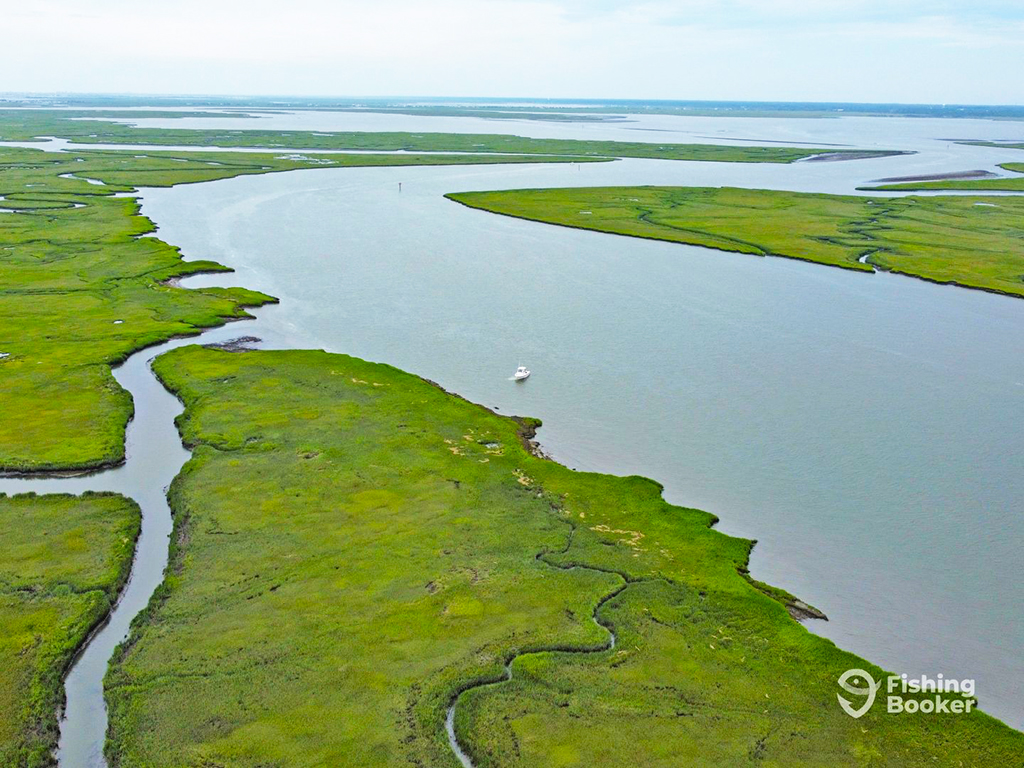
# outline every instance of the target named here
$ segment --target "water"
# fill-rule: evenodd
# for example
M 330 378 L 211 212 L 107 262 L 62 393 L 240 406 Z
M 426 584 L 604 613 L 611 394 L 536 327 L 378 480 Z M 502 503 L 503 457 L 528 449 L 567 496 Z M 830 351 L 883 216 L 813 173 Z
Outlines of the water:
M 779 142 L 791 145 L 842 146 L 865 149 L 894 148 L 932 151 L 949 144 L 951 139 L 1020 141 L 1024 136 L 1024 123 L 1016 121 L 968 119 L 844 117 L 840 119 L 796 118 L 696 117 L 661 115 L 628 115 L 626 121 L 578 123 L 468 117 L 429 117 L 413 115 L 282 110 L 253 117 L 115 118 L 111 121 L 147 128 L 167 128 L 227 130 L 336 131 L 393 131 L 463 133 L 506 133 L 537 138 L 561 138 L 662 143 L 724 143 L 735 144 Z
M 189 258 L 211 257 L 239 270 L 230 281 L 277 295 L 282 304 L 261 310 L 252 331 L 278 347 L 318 347 L 394 364 L 503 412 L 539 416 L 545 423 L 539 438 L 555 458 L 580 469 L 643 474 L 664 483 L 670 501 L 713 511 L 726 532 L 759 539 L 751 567 L 757 577 L 786 588 L 828 613 L 831 622 L 811 622 L 809 628 L 895 671 L 977 678 L 982 707 L 1019 727 L 1024 725 L 1024 698 L 1016 683 L 1024 672 L 1021 567 L 1024 430 L 1024 302 L 890 275 L 857 274 L 789 260 L 766 259 L 545 226 L 474 211 L 444 200 L 442 193 L 474 189 L 613 184 L 720 184 L 845 193 L 875 177 L 991 166 L 1014 158 L 1013 151 L 951 147 L 915 136 L 890 141 L 924 148 L 920 155 L 867 161 L 759 166 L 631 160 L 607 165 L 316 170 L 145 192 L 144 211 Z M 534 372 L 526 386 L 511 386 L 508 377 L 520 361 Z M 218 276 L 194 278 L 189 284 L 225 283 Z
M 982 707 L 1017 727 L 1024 726 L 1024 696 L 1016 684 L 1024 670 L 1021 567 L 1024 364 L 1024 302 L 887 275 L 856 274 L 783 259 L 766 259 L 558 228 L 476 212 L 443 199 L 443 193 L 473 189 L 615 184 L 727 185 L 844 193 L 874 178 L 995 167 L 1021 156 L 1011 150 L 956 146 L 932 137 L 1013 138 L 1020 124 L 980 121 L 655 118 L 629 127 L 305 113 L 295 119 L 311 130 L 352 129 L 369 119 L 377 130 L 407 130 L 414 119 L 436 131 L 453 129 L 574 137 L 688 141 L 700 130 L 724 143 L 745 137 L 916 150 L 916 155 L 854 162 L 753 165 L 632 160 L 600 165 L 344 169 L 304 171 L 144 192 L 144 210 L 187 258 L 213 258 L 238 269 L 237 275 L 192 277 L 186 285 L 239 284 L 277 295 L 283 303 L 257 311 L 257 322 L 209 331 L 204 340 L 253 333 L 277 347 L 319 347 L 398 365 L 488 406 L 543 418 L 542 443 L 556 458 L 576 468 L 648 475 L 664 483 L 669 500 L 715 512 L 723 531 L 758 539 L 751 568 L 757 577 L 789 589 L 831 616 L 808 627 L 897 672 L 977 678 Z M 99 684 L 111 651 L 159 581 L 171 526 L 163 490 L 187 457 L 171 422 L 181 406 L 152 379 L 145 361 L 179 341 L 133 356 L 116 376 L 135 395 L 137 415 L 129 430 L 127 466 L 91 477 L 56 480 L 0 480 L 2 492 L 118 490 L 144 506 L 144 529 L 133 579 L 111 622 L 76 664 L 67 681 L 68 708 L 59 755 L 64 766 L 100 765 L 105 716 Z M 524 387 L 506 380 L 520 361 L 535 372 Z M 672 137 L 657 135 L 663 120 L 675 121 Z

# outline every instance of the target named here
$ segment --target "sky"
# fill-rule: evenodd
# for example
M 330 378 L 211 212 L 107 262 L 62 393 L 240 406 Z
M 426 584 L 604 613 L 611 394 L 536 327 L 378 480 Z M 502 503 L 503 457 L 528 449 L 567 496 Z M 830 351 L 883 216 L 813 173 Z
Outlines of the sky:
M 0 17 L 0 92 L 352 96 L 443 96 L 821 101 L 992 104 L 1024 104 L 1024 0 L 688 0 L 641 2 L 614 0 L 289 0 L 33 0 L 7 3 Z

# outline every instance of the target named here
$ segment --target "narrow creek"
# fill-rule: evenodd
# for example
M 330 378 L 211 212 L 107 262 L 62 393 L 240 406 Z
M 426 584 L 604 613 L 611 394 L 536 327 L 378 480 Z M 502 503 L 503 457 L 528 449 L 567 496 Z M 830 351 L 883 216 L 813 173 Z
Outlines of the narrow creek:
M 113 371 L 116 381 L 132 395 L 136 412 L 126 431 L 126 461 L 118 467 L 91 474 L 67 477 L 41 476 L 0 478 L 0 490 L 9 494 L 30 492 L 79 494 L 88 490 L 117 492 L 135 499 L 142 511 L 141 533 L 135 551 L 131 575 L 107 621 L 92 634 L 65 677 L 66 706 L 61 721 L 57 759 L 62 768 L 102 768 L 107 765 L 103 753 L 108 717 L 103 692 L 103 679 L 115 648 L 127 637 L 131 621 L 145 607 L 162 580 L 167 561 L 172 522 L 165 489 L 191 455 L 182 445 L 173 419 L 182 411 L 182 404 L 159 383 L 150 367 L 151 359 L 178 346 L 222 340 L 238 335 L 233 323 L 191 337 L 175 339 L 138 351 Z
M 125 462 L 119 466 L 97 472 L 66 476 L 46 474 L 0 477 L 0 492 L 11 494 L 33 492 L 40 494 L 112 491 L 134 499 L 142 510 L 141 529 L 134 554 L 130 576 L 109 616 L 88 638 L 65 676 L 65 705 L 60 721 L 60 735 L 56 757 L 61 768 L 105 768 L 107 764 L 103 753 L 108 722 L 103 683 L 110 659 L 118 645 L 127 638 L 132 621 L 147 604 L 164 577 L 173 522 L 166 495 L 170 483 L 191 455 L 182 445 L 173 419 L 184 410 L 180 402 L 159 383 L 149 365 L 156 356 L 183 345 L 207 342 L 233 335 L 233 322 L 189 337 L 177 338 L 137 351 L 112 370 L 114 378 L 132 396 L 135 412 L 125 432 Z M 102 181 L 66 173 L 60 177 L 87 181 L 91 185 L 105 186 Z M 117 193 L 116 197 L 135 196 L 135 193 Z M 71 203 L 74 208 L 86 207 L 81 203 Z
M 634 582 L 627 581 L 602 597 L 595 606 L 591 616 L 594 623 L 607 631 L 610 636 L 605 643 L 595 648 L 581 649 L 567 652 L 564 648 L 534 649 L 515 653 L 507 661 L 500 679 L 478 683 L 464 688 L 454 697 L 446 712 L 445 727 L 449 746 L 463 768 L 476 768 L 471 758 L 462 747 L 455 732 L 455 710 L 462 695 L 472 690 L 501 684 L 512 680 L 512 668 L 517 659 L 523 656 L 550 651 L 585 654 L 601 653 L 611 651 L 616 647 L 617 637 L 611 625 L 602 623 L 598 617 L 599 610 L 608 602 L 618 596 Z M 594 570 L 581 566 L 573 566 L 567 570 L 579 567 L 585 570 Z
M 596 647 L 569 649 L 563 646 L 537 647 L 516 651 L 507 660 L 500 678 L 475 683 L 458 690 L 446 710 L 445 729 L 449 746 L 463 768 L 476 768 L 472 759 L 459 742 L 455 729 L 455 711 L 462 696 L 469 691 L 498 685 L 510 681 L 513 675 L 512 667 L 520 657 L 538 653 L 553 652 L 583 654 L 596 654 L 614 650 L 617 643 L 617 637 L 612 624 L 600 620 L 599 613 L 606 604 L 620 595 L 630 586 L 648 580 L 631 578 L 624 572 L 577 564 L 561 565 L 547 559 L 548 551 L 543 551 L 534 556 L 536 560 L 556 569 L 568 571 L 581 570 L 611 574 L 619 577 L 622 582 L 606 593 L 597 601 L 591 613 L 591 621 L 608 633 L 608 639 Z M 565 554 L 571 547 L 577 529 L 572 525 L 565 547 L 557 554 Z

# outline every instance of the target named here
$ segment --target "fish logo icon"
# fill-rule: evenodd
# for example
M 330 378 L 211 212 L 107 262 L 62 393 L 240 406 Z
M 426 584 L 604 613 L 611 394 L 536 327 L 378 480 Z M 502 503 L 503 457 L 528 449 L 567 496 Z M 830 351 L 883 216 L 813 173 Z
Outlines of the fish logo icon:
M 851 702 L 838 693 L 837 698 L 844 711 L 853 718 L 859 718 L 865 714 L 874 703 L 879 686 L 867 671 L 855 668 L 845 671 L 838 680 L 838 686 L 848 693 L 867 697 L 861 707 L 855 708 Z M 861 681 L 866 683 L 865 687 L 858 685 Z

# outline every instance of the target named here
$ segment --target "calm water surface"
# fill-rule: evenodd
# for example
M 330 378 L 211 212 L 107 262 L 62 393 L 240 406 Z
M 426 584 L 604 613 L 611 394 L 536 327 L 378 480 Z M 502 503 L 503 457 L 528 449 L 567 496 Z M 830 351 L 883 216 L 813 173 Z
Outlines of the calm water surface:
M 757 577 L 785 587 L 826 611 L 832 621 L 809 627 L 895 671 L 976 678 L 983 707 L 1018 727 L 1024 724 L 1024 623 L 1020 617 L 1024 497 L 1024 305 L 1021 301 L 885 275 L 862 275 L 781 259 L 766 259 L 558 228 L 489 215 L 444 201 L 442 193 L 459 190 L 597 184 L 723 184 L 840 192 L 881 176 L 993 166 L 1014 156 L 1004 150 L 961 148 L 913 135 L 894 137 L 889 145 L 922 147 L 921 155 L 883 160 L 778 166 L 626 161 L 608 165 L 310 171 L 145 192 L 144 211 L 189 258 L 214 258 L 239 270 L 231 281 L 277 295 L 283 303 L 260 311 L 258 324 L 246 328 L 279 347 L 319 347 L 398 365 L 500 411 L 538 416 L 546 422 L 540 438 L 557 459 L 580 469 L 643 474 L 663 482 L 670 501 L 713 511 L 726 532 L 759 539 L 752 566 Z M 535 371 L 525 387 L 506 380 L 519 361 Z M 946 134 L 968 122 L 942 121 Z M 223 275 L 190 282 L 223 285 Z
M 896 672 L 976 678 L 982 707 L 1017 727 L 1024 727 L 1024 619 L 1024 548 L 1024 301 L 882 275 L 864 275 L 781 259 L 768 259 L 551 227 L 473 211 L 443 199 L 442 193 L 475 189 L 612 184 L 728 185 L 845 193 L 874 178 L 983 168 L 1022 157 L 1010 150 L 954 146 L 938 138 L 1020 138 L 1020 122 L 851 118 L 840 120 L 652 118 L 632 124 L 574 125 L 468 119 L 305 113 L 231 122 L 231 128 L 306 128 L 312 130 L 454 130 L 648 141 L 768 139 L 916 150 L 918 155 L 855 162 L 764 165 L 629 161 L 601 165 L 314 170 L 144 192 L 144 210 L 188 259 L 211 258 L 236 268 L 238 274 L 193 278 L 189 285 L 238 284 L 276 294 L 283 303 L 259 310 L 257 322 L 216 331 L 218 336 L 256 333 L 274 347 L 318 347 L 389 363 L 437 381 L 472 400 L 546 421 L 539 437 L 555 458 L 580 469 L 647 475 L 664 483 L 669 501 L 715 512 L 725 532 L 757 539 L 752 572 L 822 608 L 831 619 L 808 627 Z M 181 451 L 176 435 L 153 429 L 148 451 Z M 139 463 L 143 486 L 163 488 L 167 467 Z M 525 386 L 506 380 L 520 361 L 535 371 Z M 226 127 L 194 118 L 194 123 L 151 121 L 174 127 Z M 1 479 L 0 490 L 21 490 Z

